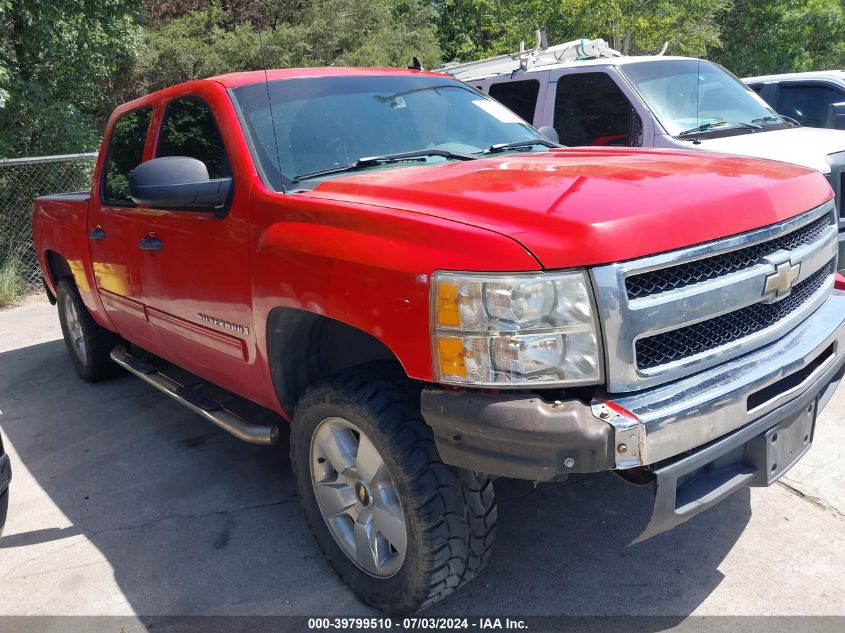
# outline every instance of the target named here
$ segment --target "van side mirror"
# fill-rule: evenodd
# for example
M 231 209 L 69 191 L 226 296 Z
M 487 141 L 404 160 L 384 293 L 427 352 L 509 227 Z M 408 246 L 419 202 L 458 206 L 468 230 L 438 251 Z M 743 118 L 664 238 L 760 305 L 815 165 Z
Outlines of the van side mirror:
M 845 102 L 831 103 L 828 107 L 826 122 L 825 127 L 835 129 L 845 130 Z
M 540 134 L 550 141 L 556 144 L 560 143 L 558 134 L 556 130 L 553 126 L 546 125 L 541 127 L 537 130 Z
M 129 175 L 130 198 L 137 204 L 165 210 L 222 212 L 229 200 L 233 179 L 229 177 L 210 179 L 206 165 L 197 159 L 179 156 L 157 158 L 140 164 Z

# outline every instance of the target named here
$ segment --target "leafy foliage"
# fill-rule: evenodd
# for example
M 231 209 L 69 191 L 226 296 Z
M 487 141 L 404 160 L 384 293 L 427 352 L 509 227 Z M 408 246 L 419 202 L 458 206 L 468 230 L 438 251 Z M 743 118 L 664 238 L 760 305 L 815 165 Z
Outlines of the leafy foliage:
M 13 306 L 21 300 L 26 294 L 27 290 L 23 282 L 22 267 L 22 259 L 20 249 L 10 253 L 4 258 L 0 264 L 0 309 Z
M 448 58 L 472 59 L 479 56 L 514 51 L 522 39 L 532 44 L 534 29 L 546 29 L 550 42 L 556 43 L 586 37 L 604 37 L 616 48 L 632 54 L 657 52 L 665 41 L 671 42 L 671 52 L 677 54 L 704 55 L 707 46 L 716 46 L 720 43 L 717 19 L 730 4 L 730 0 L 580 0 L 439 0 L 439 30 L 442 46 Z
M 417 54 L 427 66 L 439 65 L 441 56 L 438 44 L 433 10 L 422 0 L 314 0 L 290 21 L 259 31 L 257 21 L 234 21 L 231 11 L 216 3 L 171 20 L 159 28 L 147 33 L 146 44 L 140 55 L 137 66 L 138 83 L 146 89 L 155 89 L 183 81 L 233 71 L 261 69 L 265 58 L 269 67 L 327 66 L 332 65 L 404 66 Z
M 4 0 L 0 34 L 0 66 L 5 72 L 6 103 L 0 112 L 0 155 L 7 156 L 84 151 L 95 147 L 99 138 L 94 127 L 112 105 L 112 87 L 126 68 L 131 65 L 140 40 L 135 5 L 131 0 Z
M 712 51 L 712 57 L 740 76 L 845 67 L 845 4 L 840 0 L 736 0 L 730 10 L 721 17 L 720 24 L 724 45 L 721 49 Z
M 551 44 L 583 37 L 605 37 L 614 47 L 632 54 L 657 52 L 667 40 L 670 53 L 712 57 L 740 75 L 845 66 L 845 11 L 842 0 L 543 0 L 142 0 L 0 0 L 0 157 L 86 151 L 97 147 L 100 133 L 113 106 L 141 94 L 185 80 L 233 71 L 275 67 L 326 65 L 405 66 L 415 54 L 428 67 L 436 67 L 444 60 L 467 60 L 515 50 L 523 39 L 531 46 L 535 29 L 546 29 Z

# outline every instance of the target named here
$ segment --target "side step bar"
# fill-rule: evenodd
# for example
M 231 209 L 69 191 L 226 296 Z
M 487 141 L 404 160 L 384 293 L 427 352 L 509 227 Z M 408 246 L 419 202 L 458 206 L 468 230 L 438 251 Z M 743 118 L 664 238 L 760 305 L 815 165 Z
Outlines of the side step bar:
M 154 366 L 128 353 L 124 346 L 118 345 L 110 353 L 112 360 L 125 369 L 239 439 L 250 443 L 266 445 L 277 444 L 280 429 L 274 425 L 259 425 L 251 423 L 226 409 L 211 396 L 185 386 L 159 372 Z

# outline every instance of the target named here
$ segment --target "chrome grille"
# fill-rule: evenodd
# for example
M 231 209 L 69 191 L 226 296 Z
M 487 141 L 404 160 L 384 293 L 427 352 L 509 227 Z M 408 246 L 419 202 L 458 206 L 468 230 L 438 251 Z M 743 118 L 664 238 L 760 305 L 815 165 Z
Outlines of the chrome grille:
M 788 234 L 744 248 L 672 267 L 655 270 L 631 276 L 626 279 L 627 294 L 629 299 L 636 299 L 712 279 L 756 265 L 762 257 L 778 250 L 793 250 L 802 245 L 811 243 L 817 240 L 832 222 L 831 215 L 826 215 Z
M 647 369 L 713 350 L 772 326 L 799 308 L 822 287 L 829 276 L 835 272 L 834 261 L 795 286 L 787 297 L 775 303 L 758 303 L 736 311 L 685 327 L 638 340 L 636 344 L 637 365 L 642 369 Z
M 760 229 L 671 252 L 598 267 L 591 270 L 605 342 L 608 392 L 634 391 L 671 381 L 719 364 L 770 343 L 789 332 L 823 304 L 831 292 L 838 249 L 838 231 L 835 202 L 830 201 L 806 213 Z M 767 282 L 786 264 L 796 272 L 790 294 L 781 299 L 766 290 Z

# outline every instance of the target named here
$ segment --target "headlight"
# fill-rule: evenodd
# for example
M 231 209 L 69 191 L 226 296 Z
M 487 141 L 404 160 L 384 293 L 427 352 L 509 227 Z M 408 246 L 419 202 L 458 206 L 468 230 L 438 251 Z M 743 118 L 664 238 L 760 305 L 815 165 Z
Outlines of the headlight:
M 589 281 L 584 271 L 515 275 L 438 272 L 432 278 L 433 353 L 438 382 L 491 386 L 520 385 L 569 385 L 594 383 L 600 380 L 600 360 L 597 330 Z

